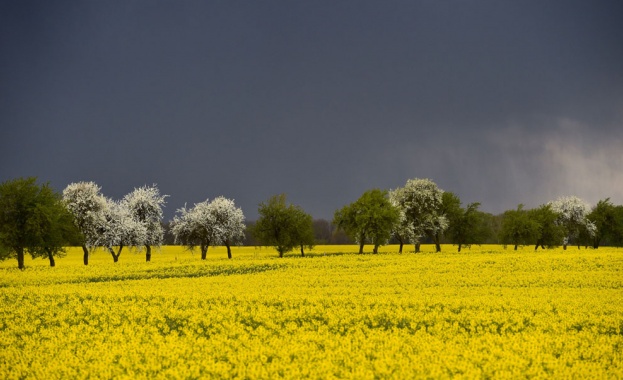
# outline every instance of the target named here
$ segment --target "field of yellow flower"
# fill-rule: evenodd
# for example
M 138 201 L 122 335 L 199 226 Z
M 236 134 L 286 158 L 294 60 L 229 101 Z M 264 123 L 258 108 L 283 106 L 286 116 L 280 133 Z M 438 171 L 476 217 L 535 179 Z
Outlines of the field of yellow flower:
M 623 378 L 623 249 L 601 248 L 594 250 L 505 250 L 500 246 L 473 247 L 457 254 L 455 247 L 445 245 L 443 254 L 433 254 L 431 246 L 424 246 L 422 254 L 397 254 L 395 246 L 383 247 L 380 254 L 355 255 L 356 247 L 319 246 L 303 258 L 293 254 L 280 260 L 273 250 L 250 247 L 233 248 L 233 260 L 227 260 L 224 248 L 210 248 L 207 261 L 179 247 L 164 247 L 146 264 L 142 253 L 124 252 L 116 265 L 105 251 L 93 253 L 89 266 L 82 266 L 81 250 L 73 249 L 51 269 L 45 260 L 28 261 L 22 273 L 11 260 L 0 263 L 0 379 L 157 378 L 354 378 L 358 379 L 426 377 L 431 378 L 466 377 L 516 378 L 520 377 Z

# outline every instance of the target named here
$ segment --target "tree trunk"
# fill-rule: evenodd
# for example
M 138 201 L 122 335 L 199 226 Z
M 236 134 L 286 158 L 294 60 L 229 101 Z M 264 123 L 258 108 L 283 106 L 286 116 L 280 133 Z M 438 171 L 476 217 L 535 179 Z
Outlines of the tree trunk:
M 113 258 L 113 262 L 116 263 L 118 262 L 119 258 L 120 255 L 123 248 L 122 244 L 121 247 L 120 245 L 118 251 L 115 255 L 114 249 L 113 251 L 112 247 L 108 247 L 108 249 L 111 254 Z
M 50 264 L 51 267 L 55 267 L 55 260 L 53 255 L 51 251 L 52 250 L 49 250 L 47 251 Z
M 563 250 L 566 250 L 567 248 L 567 244 L 563 244 Z
M 375 244 L 373 250 L 373 254 L 377 254 L 378 252 L 378 248 L 379 246 Z
M 441 252 L 440 239 L 439 233 L 436 233 L 434 237 L 435 244 L 436 248 L 436 253 L 437 253 Z
M 280 247 L 278 249 L 279 258 L 283 258 L 284 254 L 284 249 Z
M 24 249 L 20 247 L 20 248 L 17 249 L 17 253 L 18 267 L 20 270 L 24 270 L 25 268 L 24 259 L 25 261 L 24 254 Z
M 150 262 L 151 260 L 151 246 L 149 245 L 145 245 L 146 249 L 146 262 Z
M 303 257 L 305 257 L 304 250 L 304 246 L 302 245 L 300 245 L 301 255 Z
M 458 252 L 461 252 L 462 245 L 460 242 L 458 245 Z
M 399 246 L 399 250 L 398 254 L 399 253 L 401 254 L 403 250 L 403 243 L 401 240 Z
M 363 253 L 364 243 L 362 243 L 364 242 L 360 243 L 359 250 L 359 254 L 362 254 Z
M 206 260 L 208 248 L 209 248 L 209 245 L 201 245 L 201 260 Z
M 515 244 L 514 246 L 514 250 L 517 251 L 518 249 L 518 244 Z M 538 244 L 537 247 L 538 249 Z M 536 251 L 536 248 L 535 249 Z
M 415 244 L 415 253 L 420 253 L 420 243 L 418 242 L 416 243 Z
M 84 245 L 82 245 L 83 253 L 83 259 L 84 265 L 88 265 L 89 259 L 89 252 L 88 248 Z
M 537 251 L 539 246 L 539 244 L 538 242 L 535 246 L 535 251 Z
M 227 253 L 228 255 L 228 259 L 232 259 L 231 247 L 230 246 L 229 242 L 226 242 Z

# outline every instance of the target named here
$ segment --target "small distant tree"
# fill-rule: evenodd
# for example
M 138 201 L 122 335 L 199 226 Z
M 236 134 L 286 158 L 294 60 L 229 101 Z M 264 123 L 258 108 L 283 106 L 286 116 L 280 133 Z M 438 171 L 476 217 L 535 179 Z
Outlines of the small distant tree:
M 485 213 L 485 221 L 486 227 L 488 231 L 488 237 L 485 242 L 487 244 L 502 244 L 501 237 L 502 222 L 503 218 L 503 214 L 498 214 L 494 215 L 489 213 Z
M 314 232 L 315 242 L 318 244 L 331 244 L 332 240 L 332 229 L 331 224 L 328 220 L 324 219 L 315 219 L 312 223 Z
M 400 219 L 400 213 L 398 209 L 392 205 L 388 198 L 388 192 L 377 189 L 373 189 L 365 192 L 358 200 L 350 204 L 335 212 L 333 223 L 359 244 L 359 254 L 363 253 L 364 244 L 368 241 L 374 244 L 373 253 L 377 253 L 380 245 L 386 244 Z
M 313 237 L 313 226 L 311 222 L 311 217 L 303 216 L 304 212 L 300 207 L 287 203 L 285 194 L 281 194 L 270 197 L 268 201 L 260 203 L 258 210 L 259 218 L 253 227 L 253 235 L 261 245 L 272 246 L 277 250 L 280 257 L 294 248 L 306 245 L 312 240 L 306 240 L 309 236 Z
M 156 185 L 150 187 L 146 186 L 135 189 L 123 198 L 122 202 L 127 209 L 134 220 L 143 225 L 146 231 L 146 238 L 144 242 L 146 250 L 146 260 L 148 263 L 151 259 L 151 247 L 155 246 L 159 247 L 162 243 L 164 232 L 161 222 L 163 218 L 163 213 L 162 208 L 164 208 L 166 195 L 161 195 Z
M 171 223 L 171 230 L 175 238 L 175 243 L 184 245 L 191 250 L 198 246 L 200 247 L 202 260 L 206 259 L 208 250 L 210 245 L 217 245 L 220 241 L 220 237 L 215 214 L 211 212 L 209 200 L 195 204 L 193 208 L 189 209 L 185 207 L 178 210 L 179 215 L 176 215 Z
M 476 202 L 468 204 L 466 208 L 460 207 L 458 211 L 449 215 L 449 227 L 447 232 L 452 242 L 458 246 L 458 253 L 464 245 L 469 246 L 473 244 L 482 244 L 488 238 L 489 234 L 487 223 L 487 215 L 478 210 L 480 203 Z
M 259 242 L 255 239 L 253 232 L 254 227 L 255 225 L 255 221 L 251 221 L 247 220 L 245 222 L 245 230 L 244 232 L 245 236 L 243 240 L 242 244 L 246 246 L 258 246 Z
M 596 227 L 587 217 L 590 210 L 589 205 L 576 196 L 567 196 L 561 197 L 550 203 L 552 211 L 558 214 L 557 223 L 563 228 L 565 235 L 563 239 L 563 249 L 567 248 L 568 243 L 578 239 L 581 231 L 585 230 L 588 235 L 594 236 L 596 232 Z
M 136 220 L 127 206 L 126 202 L 119 202 L 107 199 L 108 205 L 105 216 L 106 222 L 101 231 L 98 242 L 109 251 L 115 263 L 118 261 L 124 247 L 140 247 L 144 245 L 148 238 L 148 232 L 146 226 L 142 223 Z M 118 251 L 113 250 L 116 246 Z
M 539 220 L 531 217 L 527 210 L 523 209 L 523 204 L 519 204 L 516 210 L 508 210 L 504 212 L 502 222 L 500 237 L 503 244 L 510 244 L 514 245 L 514 250 L 517 250 L 519 245 L 525 245 L 530 244 L 537 239 L 539 232 Z
M 301 208 L 297 206 L 294 206 L 293 218 L 294 220 L 293 239 L 300 248 L 302 258 L 305 256 L 304 248 L 306 247 L 311 250 L 315 244 L 315 236 L 312 216 L 308 214 Z
M 615 246 L 619 246 L 617 247 L 623 246 L 623 205 L 618 205 L 614 207 L 614 220 L 610 236 L 609 244 Z
M 409 179 L 404 187 L 395 190 L 399 208 L 403 210 L 407 223 L 413 231 L 413 238 L 415 242 L 415 249 L 416 253 L 420 252 L 420 245 L 421 239 L 425 236 L 429 236 L 434 239 L 435 235 L 443 232 L 448 226 L 447 218 L 441 213 L 443 191 L 432 181 L 428 179 Z M 442 248 L 437 243 L 435 251 L 440 252 Z
M 590 221 L 595 227 L 595 232 L 593 236 L 583 230 L 584 238 L 592 244 L 593 248 L 597 249 L 604 241 L 607 244 L 620 246 L 623 242 L 623 206 L 615 206 L 608 198 L 599 201 L 587 216 Z
M 535 222 L 537 227 L 535 237 L 535 252 L 539 246 L 544 249 L 546 247 L 554 247 L 559 246 L 565 236 L 565 232 L 561 225 L 558 222 L 559 214 L 553 211 L 550 204 L 540 205 L 538 208 L 529 210 L 528 214 L 530 219 Z
M 221 196 L 216 198 L 208 204 L 208 212 L 211 213 L 214 224 L 215 238 L 214 242 L 220 242 L 226 246 L 229 260 L 232 258 L 231 244 L 239 244 L 245 238 L 245 218 L 241 209 L 236 207 L 234 201 Z
M 443 216 L 447 221 L 447 228 L 445 231 L 437 229 L 433 237 L 434 242 L 436 246 L 436 249 L 439 253 L 440 249 L 441 236 L 444 231 L 446 235 L 450 235 L 450 240 L 454 242 L 458 239 L 465 243 L 465 239 L 463 230 L 467 226 L 463 226 L 465 210 L 461 206 L 461 199 L 455 194 L 445 190 L 442 194 L 442 202 L 439 211 L 439 215 Z M 460 252 L 462 244 L 458 244 Z
M 79 182 L 68 185 L 63 191 L 63 201 L 66 207 L 73 216 L 73 221 L 83 237 L 81 244 L 83 252 L 83 264 L 88 266 L 90 251 L 99 244 L 100 234 L 105 228 L 109 204 L 106 199 L 101 193 L 101 188 L 93 182 Z
M 0 184 L 0 259 L 17 258 L 19 269 L 25 269 L 25 252 L 30 253 L 32 257 L 50 257 L 52 267 L 54 264 L 54 256 L 64 253 L 64 245 L 76 236 L 72 234 L 72 222 L 62 204 L 60 195 L 53 191 L 49 184 L 38 185 L 35 177 L 10 180 Z
M 171 222 L 169 221 L 162 221 L 161 223 L 161 227 L 164 233 L 163 234 L 163 239 L 162 244 L 165 245 L 175 245 L 175 236 L 172 234 L 171 229 Z

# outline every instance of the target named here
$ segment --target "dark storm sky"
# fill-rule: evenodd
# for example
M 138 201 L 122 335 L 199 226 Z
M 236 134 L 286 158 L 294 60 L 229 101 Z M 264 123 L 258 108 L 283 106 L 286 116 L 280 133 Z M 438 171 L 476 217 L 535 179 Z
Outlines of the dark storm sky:
M 577 195 L 592 204 L 606 197 L 623 204 L 623 1 L 91 1 L 0 1 L 0 181 L 33 175 L 61 190 L 74 181 L 96 181 L 108 197 L 119 198 L 136 187 L 155 182 L 168 197 L 167 219 L 180 207 L 220 195 L 235 199 L 250 220 L 257 217 L 257 204 L 274 194 L 283 193 L 315 217 L 331 218 L 334 210 L 357 199 L 366 189 L 402 187 L 408 178 L 431 178 L 443 189 L 457 193 L 465 203 L 479 201 L 485 211 L 497 213 L 524 203 L 531 208 L 563 195 Z

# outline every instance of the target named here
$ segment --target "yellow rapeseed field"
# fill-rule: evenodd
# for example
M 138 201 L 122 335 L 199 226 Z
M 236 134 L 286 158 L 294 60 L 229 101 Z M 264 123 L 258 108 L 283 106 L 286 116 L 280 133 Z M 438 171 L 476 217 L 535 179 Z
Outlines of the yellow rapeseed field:
M 531 247 L 515 251 L 498 246 L 475 246 L 456 254 L 456 247 L 444 246 L 444 253 L 436 254 L 431 246 L 423 246 L 423 253 L 414 254 L 411 245 L 398 255 L 396 246 L 383 247 L 378 255 L 353 253 L 358 247 L 319 246 L 303 258 L 293 253 L 280 260 L 271 248 L 234 247 L 232 260 L 228 260 L 224 248 L 210 248 L 207 261 L 181 247 L 164 247 L 145 264 L 144 254 L 125 251 L 116 265 L 104 250 L 93 253 L 89 266 L 82 266 L 81 249 L 72 249 L 50 269 L 46 260 L 26 260 L 27 270 L 19 272 L 14 261 L 0 262 L 0 379 L 54 379 L 113 378 L 117 379 L 274 378 L 356 379 L 399 378 L 532 378 L 623 379 L 623 249 L 601 248 L 597 250 L 559 249 L 534 252 Z

